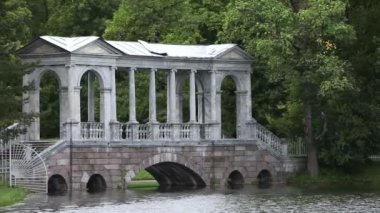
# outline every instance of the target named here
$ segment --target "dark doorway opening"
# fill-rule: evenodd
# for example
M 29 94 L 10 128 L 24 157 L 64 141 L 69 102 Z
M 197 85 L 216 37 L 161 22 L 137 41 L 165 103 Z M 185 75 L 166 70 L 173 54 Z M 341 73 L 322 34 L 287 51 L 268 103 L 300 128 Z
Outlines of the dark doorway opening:
M 93 193 L 104 192 L 106 189 L 107 188 L 106 183 L 104 179 L 101 175 L 97 174 L 95 174 L 91 176 L 87 184 L 87 190 L 89 193 Z
M 258 184 L 259 188 L 269 188 L 271 186 L 272 182 L 272 177 L 271 173 L 267 170 L 263 170 L 258 174 L 257 178 L 258 180 Z
M 227 184 L 229 188 L 236 189 L 243 188 L 244 183 L 244 179 L 242 174 L 239 171 L 235 170 L 234 171 L 230 173 L 229 178 L 228 176 Z
M 51 195 L 63 195 L 67 192 L 68 186 L 67 188 L 67 184 L 64 178 L 60 175 L 54 175 L 50 177 L 48 181 L 48 194 Z

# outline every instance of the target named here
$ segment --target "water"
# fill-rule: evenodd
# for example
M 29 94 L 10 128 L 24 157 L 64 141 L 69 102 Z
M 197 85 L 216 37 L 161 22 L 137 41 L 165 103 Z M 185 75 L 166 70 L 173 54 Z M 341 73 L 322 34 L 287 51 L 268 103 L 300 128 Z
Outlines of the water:
M 70 195 L 60 196 L 31 195 L 22 203 L 6 208 L 0 208 L 0 212 L 65 212 L 80 213 L 91 212 L 98 213 L 102 212 L 111 213 L 118 213 L 131 212 L 135 213 L 144 212 L 154 213 L 163 212 L 168 213 L 173 212 L 177 213 L 198 212 L 202 213 L 235 212 L 239 213 L 252 212 L 380 212 L 380 191 L 366 190 L 312 190 L 300 189 L 289 187 L 274 187 L 267 189 L 262 189 L 252 186 L 246 186 L 242 189 L 234 190 L 219 190 L 203 189 L 172 192 L 162 192 L 151 190 L 108 191 L 100 194 L 89 194 L 85 192 L 77 192 Z

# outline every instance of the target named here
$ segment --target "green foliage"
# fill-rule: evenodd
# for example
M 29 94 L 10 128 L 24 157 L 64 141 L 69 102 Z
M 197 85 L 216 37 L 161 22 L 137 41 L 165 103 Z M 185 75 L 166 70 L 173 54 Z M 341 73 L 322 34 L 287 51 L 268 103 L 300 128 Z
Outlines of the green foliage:
M 141 180 L 155 180 L 154 178 L 148 171 L 144 170 L 140 172 L 132 179 L 136 181 Z
M 53 73 L 48 71 L 42 78 L 40 84 L 40 115 L 39 113 L 40 121 L 40 126 L 41 130 L 40 138 L 59 138 L 60 134 L 60 124 L 59 126 L 60 121 L 60 117 L 59 112 L 60 112 L 59 103 L 59 88 L 59 84 L 56 77 Z
M 190 43 L 212 43 L 216 41 L 216 36 L 222 25 L 222 15 L 225 7 L 229 1 L 225 0 L 210 1 L 208 0 L 157 0 L 151 1 L 123 0 L 118 9 L 114 14 L 112 21 L 108 22 L 104 37 L 108 39 L 117 40 L 136 40 L 140 39 L 152 42 Z
M 107 19 L 111 18 L 114 11 L 119 4 L 119 0 L 78 0 L 74 1 L 66 0 L 44 0 L 48 11 L 47 12 L 49 16 L 46 22 L 46 33 L 58 36 L 65 36 L 96 35 L 101 36 L 105 28 L 105 23 Z
M 291 177 L 288 181 L 290 185 L 300 186 L 310 188 L 351 188 L 356 187 L 360 189 L 366 188 L 364 189 L 376 190 L 380 189 L 380 164 L 372 162 L 373 163 L 368 163 L 365 166 L 357 167 L 353 170 L 340 170 L 328 168 L 322 168 L 321 175 L 318 177 L 310 177 L 306 172 L 301 172 Z
M 156 1 L 124 0 L 120 5 L 118 10 L 114 15 L 113 20 L 107 24 L 107 28 L 104 35 L 106 39 L 121 40 L 134 40 L 143 39 L 149 41 L 153 41 L 157 42 L 162 40 L 163 36 L 168 33 L 175 27 L 182 14 L 186 9 L 186 2 L 174 0 Z
M 221 96 L 222 114 L 222 131 L 223 137 L 232 138 L 236 138 L 237 135 L 236 130 L 236 114 L 237 116 L 236 109 L 236 93 L 235 95 L 236 88 L 234 80 L 230 77 L 226 77 L 223 81 L 221 87 L 222 92 Z
M 66 0 L 2 0 L 0 4 L 0 97 L 0 130 L 23 117 L 21 112 L 22 92 L 21 77 L 28 69 L 15 54 L 16 49 L 37 36 L 48 34 L 63 36 L 75 36 L 104 35 L 107 39 L 118 40 L 145 40 L 153 42 L 164 42 L 190 44 L 233 42 L 238 44 L 255 57 L 254 71 L 252 77 L 253 114 L 258 121 L 268 126 L 282 137 L 295 138 L 304 136 L 305 105 L 311 105 L 314 140 L 318 143 L 319 158 L 323 164 L 338 167 L 345 167 L 365 163 L 368 155 L 379 151 L 380 125 L 380 96 L 378 88 L 380 84 L 380 27 L 378 23 L 380 16 L 380 1 L 376 0 L 311 0 L 307 1 L 273 0 L 139 0 L 113 0 L 109 1 L 91 0 L 70 1 Z M 41 124 L 43 137 L 52 137 L 57 134 L 58 114 L 57 82 L 47 75 L 41 85 Z M 232 81 L 224 81 L 222 88 L 222 118 L 224 134 L 234 135 L 236 114 L 228 112 L 236 112 L 234 88 Z M 137 117 L 140 123 L 148 121 L 149 105 L 148 101 L 149 75 L 145 72 L 136 72 L 136 105 Z M 128 72 L 116 72 L 118 121 L 128 121 Z M 156 73 L 157 101 L 157 117 L 160 122 L 166 122 L 166 73 L 161 71 Z M 84 122 L 87 117 L 87 77 L 82 78 L 81 114 Z M 184 121 L 188 119 L 188 89 L 185 84 L 183 91 L 185 96 L 183 101 Z M 96 119 L 99 120 L 99 85 L 96 83 Z
M 0 197 L 0 207 L 7 206 L 18 202 L 23 200 L 26 197 L 27 193 L 28 192 L 23 189 L 19 188 L 11 188 L 7 186 L 3 185 L 0 184 L 0 192 L 1 190 Z
M 157 187 L 159 187 L 159 183 L 155 180 L 149 180 L 147 181 L 133 181 L 129 182 L 127 187 L 128 189 L 143 190 L 157 190 Z
M 16 49 L 21 47 L 22 44 L 28 39 L 29 31 L 27 24 L 30 19 L 31 14 L 27 7 L 25 1 L 7 0 L 0 2 L 0 67 L 0 129 L 3 129 L 18 120 L 23 116 L 21 112 L 22 92 L 22 76 L 27 70 L 28 66 L 22 65 L 20 59 L 15 54 Z
M 259 100 L 254 105 L 254 110 L 267 107 L 271 103 L 268 116 L 259 118 L 267 120 L 273 129 L 281 135 L 290 138 L 304 136 L 302 124 L 305 120 L 303 109 L 306 103 L 312 107 L 312 119 L 314 139 L 318 144 L 323 162 L 336 166 L 347 165 L 353 162 L 364 161 L 368 147 L 371 133 L 366 128 L 359 128 L 365 121 L 353 111 L 349 95 L 359 90 L 349 67 L 350 63 L 342 55 L 344 48 L 353 44 L 355 37 L 353 26 L 349 25 L 345 16 L 346 6 L 343 1 L 312 0 L 297 8 L 292 8 L 288 2 L 273 0 L 262 1 L 258 0 L 243 0 L 233 2 L 229 6 L 222 32 L 219 35 L 222 41 L 232 41 L 244 45 L 250 53 L 256 57 L 258 65 L 257 74 L 265 83 L 253 82 L 253 87 L 263 91 L 266 96 L 253 92 L 254 100 Z M 269 92 L 264 90 L 265 86 L 270 88 Z M 351 131 L 354 126 L 359 131 Z

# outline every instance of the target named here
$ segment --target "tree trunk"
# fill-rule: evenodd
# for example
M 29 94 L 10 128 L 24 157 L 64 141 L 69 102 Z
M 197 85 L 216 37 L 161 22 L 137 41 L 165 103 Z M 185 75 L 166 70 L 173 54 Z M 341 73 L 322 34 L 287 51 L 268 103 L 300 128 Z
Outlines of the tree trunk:
M 315 177 L 319 175 L 319 166 L 317 156 L 317 148 L 313 137 L 312 118 L 312 114 L 311 105 L 307 102 L 304 107 L 304 116 L 305 121 L 304 126 L 304 132 L 306 145 L 307 153 L 307 169 L 309 173 L 310 176 Z

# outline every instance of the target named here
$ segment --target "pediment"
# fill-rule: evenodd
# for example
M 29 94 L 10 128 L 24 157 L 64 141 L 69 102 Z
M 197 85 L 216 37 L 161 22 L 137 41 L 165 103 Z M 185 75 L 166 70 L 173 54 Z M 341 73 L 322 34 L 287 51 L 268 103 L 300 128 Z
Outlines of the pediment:
M 220 59 L 233 60 L 253 60 L 253 58 L 247 53 L 240 48 L 236 46 L 236 47 L 230 49 L 224 52 L 223 52 L 216 56 L 216 58 Z
M 45 41 L 41 40 L 35 40 L 35 41 L 26 46 L 18 51 L 19 54 L 26 55 L 39 55 L 54 54 L 63 53 L 67 52 L 67 51 L 63 49 Z
M 73 52 L 73 53 L 88 54 L 108 55 L 120 55 L 121 53 L 117 50 L 101 40 L 97 40 L 82 47 L 74 51 Z

